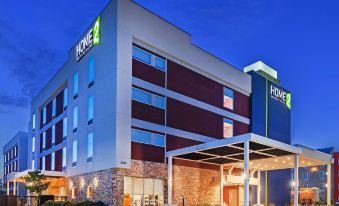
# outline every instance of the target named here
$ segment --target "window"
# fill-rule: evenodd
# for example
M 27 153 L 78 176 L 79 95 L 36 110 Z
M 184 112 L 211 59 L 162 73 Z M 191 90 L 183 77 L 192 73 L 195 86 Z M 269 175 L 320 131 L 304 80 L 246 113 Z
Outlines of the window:
M 224 138 L 228 138 L 233 136 L 233 121 L 226 118 L 224 118 L 223 126 L 224 128 L 223 127 Z
M 320 183 L 319 185 L 319 189 L 320 191 L 324 191 L 324 190 L 326 186 L 326 184 L 324 183 Z
M 163 180 L 158 179 L 142 178 L 124 177 L 124 201 L 123 205 L 150 205 L 163 206 L 164 202 L 164 184 Z
M 47 124 L 46 123 L 46 107 L 44 107 L 43 110 L 43 125 Z
M 142 103 L 147 104 L 163 109 L 165 109 L 165 97 L 160 96 L 138 89 L 134 87 L 132 89 L 132 100 L 134 100 Z
M 45 157 L 46 156 L 42 157 L 42 168 L 41 166 L 42 170 L 45 170 Z
M 309 180 L 310 176 L 309 171 L 305 171 L 303 175 L 304 180 L 307 180 L 305 181 Z
M 73 133 L 77 132 L 78 122 L 78 106 L 75 106 L 73 109 Z
M 72 167 L 77 166 L 77 140 L 75 140 L 73 141 L 72 154 Z
M 140 48 L 133 46 L 133 50 L 132 52 L 133 58 L 134 58 L 145 63 L 150 65 L 162 71 L 165 71 L 166 69 L 166 59 L 160 58 L 160 57 L 150 53 Z
M 89 87 L 93 86 L 94 82 L 94 74 L 95 62 L 93 56 L 92 59 L 91 57 L 89 61 L 88 74 L 88 87 Z
M 88 142 L 87 147 L 88 145 L 87 150 L 87 162 L 92 162 L 93 154 L 93 145 L 94 147 L 93 142 L 93 133 L 89 133 L 88 136 Z
M 233 111 L 233 105 L 234 93 L 231 89 L 224 87 L 224 107 L 229 108 L 227 109 L 232 109 Z
M 67 109 L 68 99 L 68 89 L 66 88 L 64 89 L 63 100 L 63 109 L 66 110 Z
M 89 125 L 93 123 L 94 113 L 94 96 L 92 95 L 88 97 L 88 125 Z
M 319 174 L 319 178 L 322 180 L 326 179 L 325 178 L 325 173 L 326 175 L 325 171 L 320 171 Z
M 35 137 L 32 137 L 32 153 L 36 152 L 35 151 Z
M 71 195 L 72 199 L 75 199 L 77 194 L 77 188 L 76 187 L 72 187 L 71 191 Z
M 79 82 L 78 77 L 78 73 L 75 73 L 73 77 L 73 96 L 75 100 L 78 96 L 78 82 L 79 84 L 78 80 Z
M 92 186 L 88 186 L 87 189 L 87 197 L 88 199 L 92 199 L 93 197 L 93 187 Z
M 304 188 L 310 188 L 310 184 L 306 184 L 305 183 Z
M 43 136 L 42 140 L 43 144 L 42 142 L 42 146 L 43 152 L 45 150 L 46 146 L 46 132 L 43 132 Z
M 32 163 L 32 167 L 31 165 L 32 170 L 35 170 L 35 160 L 33 158 Z
M 67 137 L 67 118 L 66 116 L 63 120 L 63 130 L 62 137 L 64 141 Z
M 52 101 L 52 117 L 54 118 L 56 115 L 56 99 L 55 97 Z
M 131 139 L 133 142 L 137 142 L 141 143 L 154 145 L 157 146 L 164 147 L 165 145 L 165 137 L 164 135 L 152 133 L 135 129 L 132 129 L 132 135 Z
M 66 147 L 63 147 L 62 152 L 62 166 L 64 172 L 66 169 Z
M 36 122 L 35 117 L 36 119 L 35 114 L 35 112 L 32 117 L 32 130 L 34 131 L 36 127 Z
M 55 125 L 53 125 L 52 128 L 52 146 L 56 145 L 55 144 L 55 131 L 56 133 L 55 129 Z
M 54 151 L 51 155 L 51 170 L 54 171 L 55 169 L 55 153 Z

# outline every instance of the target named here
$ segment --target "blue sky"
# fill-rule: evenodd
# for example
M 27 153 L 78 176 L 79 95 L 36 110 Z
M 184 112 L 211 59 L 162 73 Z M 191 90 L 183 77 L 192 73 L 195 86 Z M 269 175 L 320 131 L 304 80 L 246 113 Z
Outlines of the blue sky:
M 180 27 L 191 34 L 194 43 L 221 58 L 240 69 L 256 61 L 261 60 L 278 71 L 279 78 L 285 87 L 292 91 L 293 95 L 292 124 L 292 137 L 293 143 L 300 143 L 312 147 L 323 147 L 334 146 L 339 150 L 339 145 L 337 133 L 339 112 L 339 86 L 337 85 L 339 48 L 339 1 L 333 0 L 322 1 L 268 0 L 219 0 L 215 1 L 199 0 L 182 0 L 178 1 L 168 0 L 151 1 L 147 0 L 136 0 L 143 6 Z M 3 2 L 0 11 L 0 123 L 0 146 L 20 130 L 26 131 L 29 117 L 29 102 L 52 76 L 66 59 L 68 50 L 88 26 L 109 0 L 77 0 L 69 1 L 65 0 L 51 1 L 40 0 L 32 1 L 13 0 Z

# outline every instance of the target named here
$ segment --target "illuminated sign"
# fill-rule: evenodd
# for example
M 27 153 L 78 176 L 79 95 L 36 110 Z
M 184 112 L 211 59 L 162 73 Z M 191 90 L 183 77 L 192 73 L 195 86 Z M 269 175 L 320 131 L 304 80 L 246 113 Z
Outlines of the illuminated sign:
M 86 34 L 80 41 L 77 45 L 76 48 L 76 58 L 78 62 L 94 45 L 99 45 L 100 43 L 100 15 L 96 20 L 93 27 L 89 29 L 89 30 Z
M 284 104 L 290 109 L 291 109 L 291 93 L 288 93 L 277 87 L 273 85 L 270 85 L 270 94 L 273 99 L 275 99 L 280 102 Z

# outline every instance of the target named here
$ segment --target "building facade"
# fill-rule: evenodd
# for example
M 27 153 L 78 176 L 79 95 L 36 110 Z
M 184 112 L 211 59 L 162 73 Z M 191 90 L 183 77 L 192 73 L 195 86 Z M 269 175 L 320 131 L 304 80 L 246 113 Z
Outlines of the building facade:
M 26 170 L 28 168 L 27 163 L 28 136 L 27 133 L 23 132 L 19 132 L 3 146 L 4 168 L 3 167 L 4 173 L 3 181 L 4 183 L 3 189 L 7 192 L 9 189 L 9 194 L 26 195 L 26 191 L 23 185 L 18 183 L 16 183 L 15 187 L 13 183 L 8 184 L 7 182 L 8 176 L 12 175 L 19 172 Z M 16 189 L 16 192 L 12 191 Z

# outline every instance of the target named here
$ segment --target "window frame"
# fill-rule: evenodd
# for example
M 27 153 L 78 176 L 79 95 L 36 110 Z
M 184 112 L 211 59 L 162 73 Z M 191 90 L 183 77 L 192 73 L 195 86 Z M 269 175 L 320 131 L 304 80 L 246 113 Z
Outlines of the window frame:
M 167 72 L 167 58 L 163 58 L 157 55 L 147 51 L 146 50 L 139 47 L 135 45 L 133 45 L 132 48 L 132 59 L 134 59 L 141 62 L 146 64 L 158 70 L 163 72 Z M 133 53 L 134 48 L 149 55 L 150 55 L 150 63 L 134 56 L 134 51 Z M 156 63 L 156 59 L 159 59 L 164 61 L 164 67 L 163 69 L 157 66 Z
M 223 117 L 223 138 L 225 139 L 230 138 L 234 136 L 234 120 L 232 120 L 226 117 Z M 225 128 L 224 127 L 225 121 L 226 120 L 230 122 L 225 122 L 232 125 L 232 133 L 230 137 L 225 137 L 224 133 L 225 131 L 224 132 Z
M 166 110 L 167 103 L 166 98 L 166 96 L 161 96 L 144 90 L 133 86 L 132 89 L 132 100 L 138 102 L 152 106 L 156 107 L 160 109 Z M 140 101 L 142 100 L 135 99 L 133 94 L 133 90 L 138 90 L 144 93 L 146 93 L 150 95 L 151 97 L 151 103 Z M 156 97 L 160 98 L 164 100 L 164 107 L 157 106 L 155 102 Z
M 152 132 L 139 129 L 131 128 L 131 140 L 132 142 L 136 142 L 138 143 L 150 145 L 160 147 L 164 147 L 162 148 L 166 147 L 166 135 L 164 134 L 160 134 Z M 148 133 L 150 136 L 150 141 L 149 143 L 140 141 L 133 140 L 132 138 L 133 138 L 132 134 L 133 130 L 137 131 L 138 132 Z M 158 145 L 154 143 L 154 135 L 163 136 L 163 145 Z
M 223 88 L 223 107 L 227 109 L 234 110 L 234 90 L 231 89 L 225 86 Z M 232 106 L 230 107 L 226 107 L 224 101 L 225 101 L 225 97 L 231 98 L 232 100 Z M 225 95 L 225 91 L 227 90 L 233 94 L 231 96 Z

